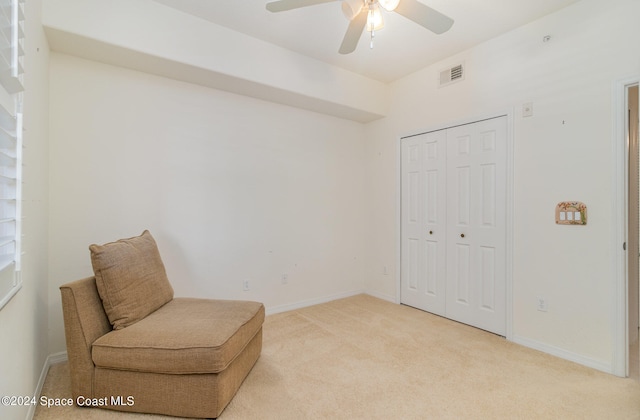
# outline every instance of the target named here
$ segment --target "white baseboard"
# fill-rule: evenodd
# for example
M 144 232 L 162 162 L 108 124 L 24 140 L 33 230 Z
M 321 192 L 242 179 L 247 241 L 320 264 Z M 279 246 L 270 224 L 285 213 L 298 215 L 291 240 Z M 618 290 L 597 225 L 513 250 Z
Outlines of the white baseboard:
M 65 362 L 68 360 L 68 356 L 66 351 L 61 352 L 50 355 L 47 359 L 48 363 L 47 368 L 53 365 Z
M 48 356 L 44 364 L 35 390 L 33 394 L 36 398 L 39 398 L 50 367 L 53 365 L 64 362 L 68 360 L 67 351 L 64 352 L 56 353 Z M 31 420 L 35 413 L 36 405 L 30 405 L 27 413 L 26 420 Z
M 553 346 L 527 338 L 515 335 L 513 338 L 513 342 L 560 358 L 610 374 L 614 374 L 612 364 L 608 363 L 578 354 Z
M 377 298 L 393 303 L 398 303 L 396 296 L 380 293 L 376 291 L 370 290 L 365 290 L 364 293 Z
M 270 307 L 265 310 L 266 314 L 269 315 L 299 309 L 306 307 L 315 305 L 353 296 L 364 293 L 366 292 L 363 290 L 354 290 L 333 295 L 301 301 L 290 304 L 287 304 Z

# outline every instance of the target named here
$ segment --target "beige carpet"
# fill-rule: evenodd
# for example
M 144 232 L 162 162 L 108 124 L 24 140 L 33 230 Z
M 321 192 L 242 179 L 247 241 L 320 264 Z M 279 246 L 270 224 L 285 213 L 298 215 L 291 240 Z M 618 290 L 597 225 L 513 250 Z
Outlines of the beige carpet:
M 606 374 L 511 343 L 500 337 L 417 310 L 364 295 L 354 297 L 267 317 L 264 326 L 264 348 L 260 359 L 220 419 L 570 419 L 640 419 L 640 383 Z M 39 420 L 79 418 L 86 419 L 158 419 L 162 416 L 127 414 L 98 409 L 38 407 L 34 418 Z M 67 364 L 51 366 L 42 395 L 53 397 L 70 396 Z

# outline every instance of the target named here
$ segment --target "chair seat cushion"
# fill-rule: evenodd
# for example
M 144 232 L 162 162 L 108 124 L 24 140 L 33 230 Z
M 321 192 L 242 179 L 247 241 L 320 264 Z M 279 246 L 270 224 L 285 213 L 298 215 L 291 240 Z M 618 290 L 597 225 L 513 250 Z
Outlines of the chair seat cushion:
M 260 302 L 182 298 L 175 298 L 142 320 L 124 329 L 112 331 L 96 340 L 92 346 L 92 358 L 95 365 L 102 368 L 170 374 L 217 373 L 224 370 L 236 357 L 261 328 L 264 320 L 264 307 Z

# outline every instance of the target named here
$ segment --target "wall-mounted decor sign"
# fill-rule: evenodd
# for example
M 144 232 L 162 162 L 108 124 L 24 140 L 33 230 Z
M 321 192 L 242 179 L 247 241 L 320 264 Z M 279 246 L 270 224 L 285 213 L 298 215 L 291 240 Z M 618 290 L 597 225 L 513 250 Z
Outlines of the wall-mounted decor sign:
M 587 208 L 584 203 L 575 201 L 569 202 L 561 202 L 556 205 L 555 216 L 556 224 L 569 225 L 587 225 Z

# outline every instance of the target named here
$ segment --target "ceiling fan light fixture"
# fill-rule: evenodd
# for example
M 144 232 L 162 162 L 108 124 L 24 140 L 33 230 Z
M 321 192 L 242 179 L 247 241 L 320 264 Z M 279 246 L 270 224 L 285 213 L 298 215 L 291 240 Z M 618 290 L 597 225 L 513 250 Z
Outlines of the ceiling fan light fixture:
M 369 32 L 373 32 L 382 29 L 384 26 L 384 22 L 382 14 L 377 4 L 370 4 L 367 16 L 367 20 L 366 29 Z
M 395 10 L 399 4 L 400 0 L 378 0 L 380 4 L 385 10 L 390 11 L 390 12 Z
M 341 7 L 344 14 L 347 19 L 351 21 L 359 14 L 362 9 L 364 4 L 362 0 L 343 0 Z

